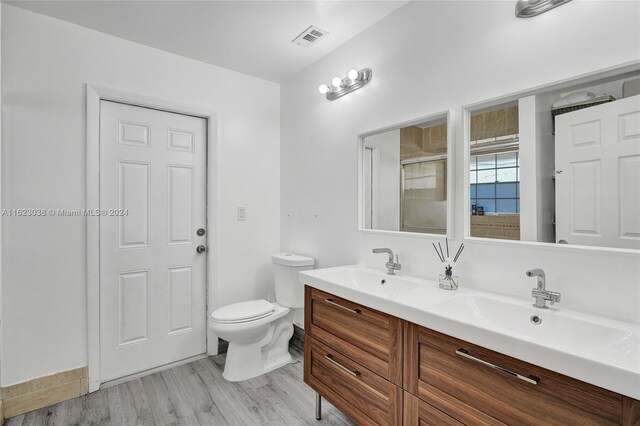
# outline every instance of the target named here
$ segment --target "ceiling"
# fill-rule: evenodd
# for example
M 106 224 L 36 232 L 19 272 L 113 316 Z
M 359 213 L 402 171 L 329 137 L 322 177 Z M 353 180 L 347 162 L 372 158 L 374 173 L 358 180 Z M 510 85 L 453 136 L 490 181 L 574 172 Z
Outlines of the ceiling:
M 152 1 L 4 1 L 3 2 L 156 48 L 276 82 L 280 82 L 300 71 L 408 2 L 405 1 Z M 290 42 L 310 25 L 315 25 L 330 33 L 309 47 L 303 47 Z

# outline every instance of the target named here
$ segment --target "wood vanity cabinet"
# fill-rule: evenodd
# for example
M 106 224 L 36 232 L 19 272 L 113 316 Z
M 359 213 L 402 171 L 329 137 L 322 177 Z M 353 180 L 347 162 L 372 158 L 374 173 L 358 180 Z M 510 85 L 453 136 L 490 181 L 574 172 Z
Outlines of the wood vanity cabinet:
M 305 290 L 305 304 L 304 379 L 306 383 L 359 424 L 400 425 L 402 421 L 402 366 L 403 336 L 402 321 L 397 318 L 307 286 Z
M 590 425 L 620 425 L 623 421 L 623 399 L 621 395 L 469 343 L 410 323 L 405 322 L 405 390 L 443 412 L 464 423 L 495 425 L 500 424 Z
M 305 382 L 359 424 L 414 425 L 609 425 L 640 426 L 640 402 L 615 393 L 408 322 L 307 286 L 305 290 Z

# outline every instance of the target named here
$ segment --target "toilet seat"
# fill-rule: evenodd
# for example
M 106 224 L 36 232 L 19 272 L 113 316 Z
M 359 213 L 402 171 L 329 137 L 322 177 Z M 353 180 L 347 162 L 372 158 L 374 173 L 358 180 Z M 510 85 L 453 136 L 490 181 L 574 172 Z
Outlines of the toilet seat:
M 253 300 L 233 304 L 222 307 L 211 313 L 211 318 L 214 322 L 222 324 L 233 324 L 249 322 L 261 319 L 272 315 L 275 308 L 273 304 L 265 300 Z

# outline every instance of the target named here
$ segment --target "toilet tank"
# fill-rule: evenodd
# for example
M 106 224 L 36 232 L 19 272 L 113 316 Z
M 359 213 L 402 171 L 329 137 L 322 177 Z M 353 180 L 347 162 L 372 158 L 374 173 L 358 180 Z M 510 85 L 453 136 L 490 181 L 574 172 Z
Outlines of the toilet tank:
M 299 283 L 298 278 L 298 272 L 313 269 L 314 259 L 289 253 L 281 253 L 272 255 L 272 260 L 274 265 L 275 293 L 276 302 L 283 306 L 293 308 L 300 308 L 304 306 L 304 285 Z

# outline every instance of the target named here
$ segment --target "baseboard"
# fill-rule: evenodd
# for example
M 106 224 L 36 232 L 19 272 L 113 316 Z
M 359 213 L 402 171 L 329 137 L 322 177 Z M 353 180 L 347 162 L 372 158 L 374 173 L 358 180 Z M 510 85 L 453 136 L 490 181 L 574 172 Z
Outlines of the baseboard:
M 0 418 L 8 418 L 87 394 L 88 386 L 87 367 L 81 367 L 51 375 L 37 378 L 10 386 L 0 388 Z

